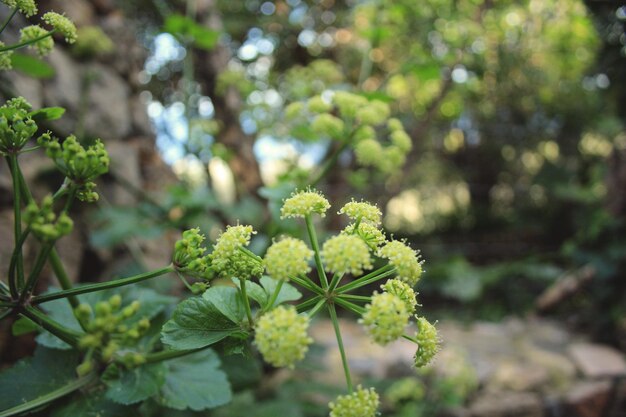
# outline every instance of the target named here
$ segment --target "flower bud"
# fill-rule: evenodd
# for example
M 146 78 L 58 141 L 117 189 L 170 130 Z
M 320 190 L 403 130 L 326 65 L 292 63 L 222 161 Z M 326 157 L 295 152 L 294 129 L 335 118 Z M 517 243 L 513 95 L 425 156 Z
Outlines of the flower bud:
M 379 397 L 373 388 L 364 389 L 359 385 L 356 390 L 350 394 L 338 396 L 334 402 L 329 403 L 330 411 L 330 417 L 376 417 L 379 404 Z
M 20 30 L 20 42 L 29 42 L 45 35 L 49 32 L 37 25 L 32 25 L 25 27 Z M 29 48 L 34 49 L 40 56 L 44 56 L 50 53 L 54 46 L 54 41 L 51 36 L 40 39 L 29 46 Z
M 439 340 L 438 333 L 435 327 L 424 318 L 421 317 L 417 319 L 417 331 L 415 336 L 418 346 L 414 359 L 414 363 L 416 368 L 422 367 L 430 363 L 439 350 Z
M 298 217 L 304 217 L 313 213 L 319 213 L 323 218 L 330 205 L 328 201 L 321 193 L 313 190 L 308 191 L 301 191 L 293 193 L 289 198 L 285 200 L 281 209 L 281 218 Z
M 61 33 L 64 37 L 66 42 L 71 44 L 75 42 L 77 38 L 77 31 L 76 27 L 73 22 L 63 15 L 53 12 L 48 12 L 43 15 L 42 20 L 54 28 L 57 32 Z
M 311 123 L 310 128 L 316 133 L 322 136 L 329 137 L 333 139 L 341 139 L 344 135 L 344 128 L 345 128 L 343 120 L 340 119 L 330 114 L 326 113 L 323 113 L 316 116 Z
M 382 214 L 378 207 L 372 204 L 365 202 L 359 202 L 352 200 L 352 201 L 344 205 L 337 214 L 344 214 L 353 220 L 376 225 L 380 225 Z
M 310 269 L 308 262 L 313 256 L 314 252 L 301 240 L 292 237 L 288 237 L 272 244 L 268 249 L 264 259 L 264 263 L 269 276 L 278 280 L 289 280 L 289 276 L 296 276 L 308 273 Z
M 409 285 L 402 281 L 398 279 L 392 279 L 380 286 L 386 292 L 394 295 L 401 299 L 405 304 L 406 309 L 409 315 L 413 315 L 415 312 L 417 304 L 416 295 L 413 289 Z
M 420 278 L 422 273 L 422 263 L 419 259 L 419 254 L 404 243 L 400 241 L 392 241 L 383 246 L 379 251 L 379 256 L 388 259 L 390 264 L 396 268 L 399 279 L 400 279 L 408 284 L 412 287 L 416 285 Z
M 385 345 L 401 337 L 408 322 L 410 317 L 403 300 L 396 296 L 390 293 L 375 293 L 372 297 L 371 303 L 366 305 L 365 310 L 359 322 L 364 325 L 366 330 L 375 342 L 381 345 Z

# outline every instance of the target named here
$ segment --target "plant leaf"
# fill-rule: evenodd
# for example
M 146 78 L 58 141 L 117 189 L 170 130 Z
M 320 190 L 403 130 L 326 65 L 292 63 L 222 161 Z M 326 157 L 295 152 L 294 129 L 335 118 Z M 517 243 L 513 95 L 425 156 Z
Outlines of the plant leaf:
M 246 294 L 255 301 L 263 308 L 265 307 L 269 298 L 263 287 L 256 283 L 251 281 L 246 281 Z M 233 283 L 238 287 L 236 288 L 241 288 L 241 282 L 237 279 L 233 277 Z
M 47 108 L 42 108 L 33 112 L 29 113 L 30 117 L 37 122 L 48 120 L 48 121 L 60 119 L 63 115 L 65 113 L 65 109 L 61 107 L 45 107 Z
M 101 393 L 91 393 L 87 395 L 82 394 L 75 397 L 66 405 L 56 410 L 52 413 L 52 417 L 137 417 L 137 412 L 135 409 L 115 403 L 109 400 Z
M 189 409 L 197 411 L 218 407 L 231 401 L 232 395 L 231 388 L 225 373 L 220 368 L 220 360 L 216 353 L 211 350 L 205 350 L 180 358 L 170 360 L 165 363 L 167 370 L 165 381 L 160 394 L 160 402 L 168 407 L 180 410 Z
M 55 69 L 48 63 L 33 56 L 19 53 L 12 53 L 11 58 L 12 68 L 33 78 L 46 79 L 53 77 L 55 74 Z
M 104 383 L 109 387 L 105 394 L 107 398 L 119 404 L 128 405 L 142 401 L 158 393 L 165 381 L 165 377 L 166 369 L 164 363 L 154 363 L 152 364 L 147 364 L 131 369 L 127 369 L 121 368 L 118 373 L 113 372 L 105 373 L 102 379 Z
M 235 323 L 240 323 L 243 319 L 245 315 L 245 308 L 240 293 L 236 288 L 229 286 L 215 286 L 210 288 L 203 294 L 203 298 L 207 300 L 225 316 Z
M 241 328 L 222 314 L 210 301 L 200 297 L 193 297 L 182 302 L 178 305 L 171 318 L 163 327 L 161 334 L 162 342 L 172 348 L 178 350 L 195 349 L 211 345 L 227 337 L 241 332 Z
M 31 320 L 26 317 L 21 317 L 13 323 L 12 328 L 12 336 L 19 336 L 33 332 L 41 328 Z
M 297 289 L 288 283 L 284 283 L 275 301 L 274 305 L 278 305 L 288 301 L 295 301 L 300 299 L 302 295 Z M 267 276 L 263 276 L 260 280 L 261 284 L 267 293 L 269 298 L 274 291 L 278 283 L 278 281 L 271 278 Z

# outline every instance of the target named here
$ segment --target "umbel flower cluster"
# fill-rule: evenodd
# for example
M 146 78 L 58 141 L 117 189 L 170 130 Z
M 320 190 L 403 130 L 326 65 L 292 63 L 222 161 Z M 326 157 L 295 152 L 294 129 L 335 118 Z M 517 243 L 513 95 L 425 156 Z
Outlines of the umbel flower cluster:
M 358 162 L 362 165 L 375 168 L 380 171 L 387 174 L 395 172 L 404 165 L 407 153 L 412 149 L 411 139 L 404 129 L 401 121 L 395 118 L 390 118 L 391 110 L 388 104 L 380 100 L 369 100 L 363 96 L 345 91 L 328 91 L 322 94 L 314 96 L 306 101 L 299 101 L 291 103 L 285 110 L 285 114 L 290 124 L 294 126 L 291 130 L 291 134 L 300 139 L 305 139 L 300 132 L 312 130 L 313 137 L 323 137 L 339 141 L 353 148 Z
M 420 254 L 403 241 L 388 239 L 380 227 L 383 213 L 374 205 L 363 201 L 349 201 L 337 212 L 349 218 L 349 225 L 338 234 L 328 237 L 320 246 L 313 221 L 314 216 L 324 217 L 330 208 L 330 203 L 320 192 L 309 189 L 294 193 L 283 202 L 281 213 L 283 218 L 303 218 L 306 225 L 309 243 L 291 236 L 278 237 L 267 249 L 263 258 L 253 253 L 247 248 L 255 232 L 251 226 L 240 225 L 230 226 L 219 236 L 209 254 L 201 245 L 204 239 L 197 228 L 187 231 L 176 245 L 173 264 L 179 273 L 207 279 L 217 276 L 238 280 L 240 294 L 249 314 L 247 325 L 254 336 L 254 344 L 266 362 L 277 367 L 292 367 L 305 357 L 313 340 L 308 334 L 309 321 L 324 308 L 328 311 L 336 331 L 338 346 L 341 352 L 349 392 L 329 404 L 331 417 L 372 417 L 376 415 L 379 401 L 378 394 L 371 388 L 353 387 L 337 318 L 336 307 L 358 314 L 358 320 L 373 342 L 384 346 L 401 337 L 416 344 L 415 367 L 426 366 L 438 352 L 439 340 L 436 328 L 423 317 L 415 315 L 419 306 L 413 287 L 420 281 L 423 270 Z M 252 281 L 265 274 L 272 278 L 274 291 L 268 294 L 269 300 L 253 315 L 246 294 L 246 287 L 261 288 Z M 312 295 L 298 305 L 274 305 L 284 285 L 296 285 Z M 352 294 L 353 291 L 377 282 L 379 290 L 368 296 Z M 412 317 L 416 319 L 414 334 L 407 334 Z

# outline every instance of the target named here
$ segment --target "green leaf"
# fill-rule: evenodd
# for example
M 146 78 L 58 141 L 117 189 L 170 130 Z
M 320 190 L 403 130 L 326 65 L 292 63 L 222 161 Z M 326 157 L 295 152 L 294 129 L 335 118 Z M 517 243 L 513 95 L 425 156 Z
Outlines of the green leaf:
M 225 316 L 235 323 L 240 323 L 243 319 L 245 315 L 245 308 L 240 293 L 236 288 L 229 286 L 215 286 L 210 288 L 203 294 L 203 298 L 207 300 Z
M 12 330 L 12 336 L 19 336 L 33 332 L 41 328 L 35 323 L 31 320 L 26 317 L 21 317 L 13 323 Z
M 137 417 L 137 411 L 133 408 L 117 404 L 109 400 L 101 393 L 91 393 L 87 395 L 82 394 L 75 397 L 66 405 L 56 410 L 52 413 L 52 417 Z
M 166 19 L 163 30 L 183 39 L 180 40 L 191 40 L 195 47 L 206 50 L 212 50 L 215 46 L 219 38 L 219 33 L 203 26 L 197 23 L 192 19 L 179 14 L 170 15 L 167 19 Z
M 294 287 L 288 283 L 284 283 L 275 301 L 274 305 L 278 305 L 288 301 L 294 301 L 298 300 L 302 298 L 302 294 Z M 260 280 L 261 284 L 265 290 L 269 297 L 274 291 L 278 283 L 278 281 L 271 278 L 267 276 L 263 276 Z
M 241 332 L 241 328 L 226 317 L 209 301 L 200 297 L 192 297 L 179 304 L 174 312 L 172 317 L 163 327 L 161 334 L 162 342 L 172 348 L 178 350 L 195 349 L 211 345 L 227 337 Z
M 36 399 L 57 389 L 76 379 L 75 369 L 78 364 L 78 355 L 74 352 L 67 352 L 37 347 L 33 357 L 21 360 L 12 367 L 0 373 L 0 411 L 5 410 Z
M 230 402 L 232 395 L 231 388 L 225 373 L 219 368 L 220 360 L 216 353 L 211 350 L 205 350 L 183 357 L 170 360 L 165 363 L 167 370 L 165 383 L 161 389 L 159 401 L 165 406 L 179 410 L 188 409 L 198 411 L 217 407 Z
M 48 120 L 48 121 L 60 119 L 63 115 L 65 113 L 65 109 L 61 107 L 46 107 L 48 108 L 43 108 L 28 114 L 37 122 Z
M 155 363 L 151 364 L 147 364 L 131 369 L 121 369 L 117 372 L 106 372 L 103 376 L 102 380 L 108 387 L 106 394 L 107 398 L 119 404 L 128 405 L 139 402 L 151 397 L 159 392 L 165 381 L 165 375 L 166 371 L 164 363 Z
M 13 69 L 23 73 L 33 78 L 46 79 L 52 78 L 55 74 L 55 69 L 51 65 L 44 61 L 33 56 L 19 53 L 15 53 L 11 55 L 11 60 Z
M 217 32 L 196 24 L 190 28 L 192 37 L 194 38 L 194 46 L 200 49 L 209 51 L 215 48 L 219 38 L 219 32 Z

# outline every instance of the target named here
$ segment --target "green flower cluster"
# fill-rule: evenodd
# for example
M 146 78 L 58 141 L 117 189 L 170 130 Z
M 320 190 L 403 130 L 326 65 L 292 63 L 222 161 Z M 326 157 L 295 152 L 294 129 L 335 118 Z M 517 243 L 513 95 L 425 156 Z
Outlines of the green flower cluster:
M 11 58 L 13 51 L 9 50 L 9 51 L 0 52 L 0 70 L 10 70 L 12 67 L 12 62 Z M 6 46 L 4 42 L 0 41 L 0 49 L 5 47 Z
M 31 202 L 25 209 L 24 218 L 25 223 L 28 224 L 34 235 L 43 241 L 50 242 L 56 240 L 65 235 L 71 233 L 73 226 L 73 221 L 64 211 L 57 217 L 53 208 L 54 201 L 52 195 L 47 195 L 42 201 L 40 209 L 35 202 Z
M 80 57 L 90 58 L 111 53 L 115 48 L 113 41 L 108 36 L 99 26 L 85 26 L 78 29 L 78 34 L 77 41 L 73 46 L 72 53 Z
M 378 255 L 389 260 L 389 263 L 395 267 L 399 278 L 407 283 L 411 286 L 415 286 L 419 280 L 423 271 L 422 264 L 419 253 L 411 248 L 403 242 L 394 240 L 388 243 L 380 249 Z
M 309 262 L 315 253 L 301 240 L 291 237 L 287 237 L 272 244 L 268 249 L 264 259 L 264 263 L 268 274 L 274 279 L 288 281 L 290 276 L 296 276 L 310 272 Z
M 383 292 L 385 293 L 374 293 L 371 299 L 371 303 L 367 304 L 361 319 L 359 320 L 373 340 L 380 345 L 385 345 L 401 337 L 409 321 L 410 316 L 405 303 L 401 298 L 391 293 Z
M 54 47 L 54 41 L 47 30 L 38 25 L 31 25 L 20 29 L 20 42 L 35 42 L 29 45 L 29 48 L 34 49 L 40 56 L 44 56 L 50 53 Z
M 344 205 L 337 214 L 345 214 L 351 219 L 357 222 L 362 222 L 374 225 L 379 225 L 381 222 L 382 214 L 379 208 L 376 206 L 366 202 L 359 202 L 352 200 L 352 201 Z
M 336 63 L 330 60 L 323 59 L 319 59 L 313 61 L 306 66 L 295 66 L 285 73 L 283 82 L 281 84 L 281 89 L 284 96 L 293 99 L 303 99 L 322 92 L 329 87 L 342 82 L 344 78 L 340 68 Z
M 150 327 L 150 322 L 146 317 L 138 320 L 129 320 L 138 314 L 140 306 L 139 301 L 134 301 L 123 308 L 121 295 L 116 294 L 107 300 L 96 303 L 93 309 L 89 304 L 82 303 L 74 309 L 74 315 L 83 327 L 86 333 L 79 341 L 79 348 L 90 351 L 101 349 L 102 360 L 110 361 L 119 354 L 121 362 L 128 368 L 138 366 L 145 362 L 144 356 L 136 352 L 128 352 L 122 353 L 123 348 L 136 346 L 137 342 Z M 83 375 L 89 372 L 93 366 L 88 355 L 86 361 L 79 365 L 78 373 Z
M 179 271 L 197 277 L 207 279 L 212 278 L 212 273 L 210 260 L 208 255 L 204 255 L 206 248 L 202 246 L 205 236 L 201 234 L 199 228 L 183 231 L 182 238 L 176 242 L 173 258 L 173 265 Z
M 71 135 L 61 144 L 58 139 L 53 137 L 50 133 L 45 133 L 38 138 L 38 144 L 46 149 L 46 154 L 52 159 L 59 170 L 78 187 L 77 197 L 82 201 L 92 202 L 98 200 L 99 196 L 94 190 L 96 186 L 93 180 L 104 173 L 108 172 L 110 162 L 109 157 L 102 143 L 99 139 L 92 145 L 85 149 L 78 141 L 75 136 Z
M 247 251 L 246 247 L 249 243 L 252 235 L 256 233 L 251 226 L 236 225 L 238 226 L 228 226 L 226 230 L 219 236 L 210 255 L 211 264 L 213 269 L 216 273 L 229 278 L 234 277 L 242 279 L 248 279 L 255 276 L 259 276 L 263 273 L 264 267 L 261 259 L 252 254 Z
M 63 15 L 53 12 L 47 12 L 42 16 L 42 20 L 65 38 L 65 41 L 70 44 L 76 42 L 77 38 L 77 31 L 76 27 L 73 22 Z
M 10 100 L 0 107 L 0 152 L 6 154 L 15 153 L 22 149 L 30 139 L 34 136 L 38 129 L 37 123 L 31 118 L 29 113 L 32 107 L 23 97 L 18 97 Z
M 365 389 L 360 386 L 358 386 L 356 390 L 350 394 L 338 396 L 336 400 L 329 403 L 330 411 L 330 417 L 375 417 L 380 403 L 379 396 L 373 388 Z
M 330 207 L 330 204 L 326 198 L 319 192 L 312 190 L 294 192 L 289 198 L 284 201 L 281 210 L 281 218 L 289 218 L 304 217 L 313 213 L 316 213 L 324 217 L 327 211 Z
M 262 354 L 265 361 L 277 367 L 288 367 L 293 368 L 295 363 L 303 359 L 308 351 L 308 346 L 314 341 L 308 336 L 307 331 L 309 324 L 308 316 L 298 314 L 294 306 L 279 306 L 265 314 L 259 319 L 255 327 L 255 338 L 254 343 Z
M 415 357 L 415 367 L 419 368 L 424 366 L 431 362 L 434 357 L 439 350 L 439 345 L 440 343 L 437 330 L 434 325 L 429 322 L 423 317 L 419 317 L 416 322 L 417 326 L 417 331 L 415 337 L 418 347 Z
M 369 100 L 361 95 L 344 91 L 334 91 L 333 93 L 313 96 L 306 101 L 297 101 L 290 104 L 285 108 L 286 119 L 291 126 L 291 134 L 300 139 L 316 139 L 322 137 L 347 142 L 353 147 L 357 160 L 362 166 L 371 166 L 386 174 L 398 171 L 406 161 L 406 155 L 412 150 L 412 141 L 399 119 L 390 118 L 391 110 L 389 104 L 379 100 Z
M 378 247 L 385 243 L 387 241 L 384 232 L 377 227 L 369 223 L 364 223 L 362 222 L 358 224 L 354 223 L 348 225 L 342 232 L 344 234 L 353 235 L 357 236 L 365 242 L 371 250 L 376 251 Z
M 16 9 L 26 17 L 30 17 L 36 14 L 38 10 L 37 6 L 34 0 L 1 0 L 4 4 L 13 9 Z
M 403 301 L 405 305 L 408 314 L 412 315 L 415 313 L 417 305 L 416 294 L 412 287 L 402 281 L 398 279 L 391 279 L 384 283 L 381 287 L 384 291 L 397 297 Z
M 321 252 L 321 257 L 328 271 L 339 274 L 349 273 L 355 276 L 361 274 L 364 270 L 372 269 L 370 250 L 367 244 L 357 236 L 345 234 L 341 234 L 330 238 L 324 243 Z

